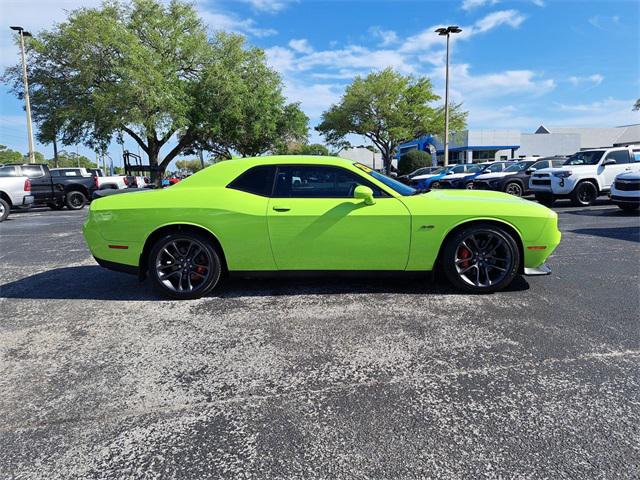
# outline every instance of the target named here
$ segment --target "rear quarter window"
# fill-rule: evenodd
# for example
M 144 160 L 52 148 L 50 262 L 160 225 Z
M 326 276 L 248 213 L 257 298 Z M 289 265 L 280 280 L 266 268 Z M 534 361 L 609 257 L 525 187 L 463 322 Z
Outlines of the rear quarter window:
M 253 167 L 242 173 L 227 186 L 227 188 L 237 190 L 256 195 L 267 197 L 271 195 L 276 169 L 276 165 L 264 165 Z

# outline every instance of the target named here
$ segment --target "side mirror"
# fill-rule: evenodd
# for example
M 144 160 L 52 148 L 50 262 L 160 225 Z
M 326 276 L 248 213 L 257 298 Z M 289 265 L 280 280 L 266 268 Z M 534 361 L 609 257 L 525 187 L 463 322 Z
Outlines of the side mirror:
M 530 174 L 531 174 L 538 169 L 535 169 L 537 168 L 532 167 L 528 169 L 527 169 L 525 173 Z
M 615 159 L 605 159 L 602 164 L 603 166 L 615 164 L 617 163 Z
M 373 195 L 373 190 L 367 186 L 357 185 L 354 191 L 354 198 L 364 200 L 365 205 L 371 205 L 376 204 Z

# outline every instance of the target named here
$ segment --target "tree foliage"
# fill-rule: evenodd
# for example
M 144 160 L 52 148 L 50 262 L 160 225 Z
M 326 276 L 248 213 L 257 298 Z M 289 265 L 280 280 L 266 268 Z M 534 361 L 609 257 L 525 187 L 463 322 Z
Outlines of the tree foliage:
M 185 171 L 190 173 L 194 173 L 202 169 L 202 165 L 200 159 L 180 159 L 175 162 L 176 167 L 178 170 Z
M 306 144 L 300 143 L 292 142 L 288 144 L 280 147 L 273 152 L 280 155 L 301 155 L 324 156 L 329 156 L 330 154 L 329 149 L 325 145 L 319 144 Z
M 209 40 L 206 30 L 193 5 L 176 0 L 166 3 L 159 0 L 133 0 L 130 4 L 109 2 L 98 8 L 81 8 L 70 13 L 66 21 L 34 37 L 28 44 L 28 64 L 34 117 L 39 127 L 39 138 L 43 141 L 59 138 L 66 145 L 81 142 L 98 150 L 105 150 L 113 137 L 126 135 L 135 140 L 147 155 L 151 165 L 158 165 L 164 170 L 178 155 L 204 148 L 218 154 L 230 155 L 233 149 L 246 156 L 262 153 L 288 138 L 307 138 L 307 119 L 296 104 L 286 105 L 282 94 L 280 77 L 266 65 L 264 52 L 247 46 L 240 35 L 220 33 Z M 22 91 L 19 65 L 8 69 L 4 77 L 18 94 Z
M 23 154 L 17 151 L 10 149 L 4 145 L 0 145 L 0 164 L 21 163 L 24 158 Z
M 58 159 L 54 158 L 47 160 L 47 163 L 50 168 L 65 168 L 69 167 L 92 168 L 96 168 L 96 164 L 86 156 L 71 152 L 62 151 L 58 153 Z
M 634 106 L 634 110 L 638 111 L 639 109 L 640 111 L 640 99 L 637 99 Z
M 415 149 L 408 152 L 401 157 L 398 163 L 398 173 L 401 175 L 406 175 L 422 167 L 432 166 L 432 156 L 424 151 Z
M 322 116 L 322 122 L 315 128 L 325 136 L 329 144 L 339 147 L 349 145 L 345 138 L 349 134 L 361 135 L 370 139 L 380 151 L 386 168 L 389 169 L 395 148 L 403 142 L 429 133 L 438 135 L 444 131 L 444 108 L 433 107 L 432 103 L 440 98 L 435 94 L 430 80 L 423 77 L 404 76 L 387 67 L 384 71 L 372 73 L 364 78 L 358 77 L 346 89 L 339 103 L 330 107 Z M 450 130 L 464 129 L 467 114 L 461 110 L 460 105 L 451 105 L 449 110 Z

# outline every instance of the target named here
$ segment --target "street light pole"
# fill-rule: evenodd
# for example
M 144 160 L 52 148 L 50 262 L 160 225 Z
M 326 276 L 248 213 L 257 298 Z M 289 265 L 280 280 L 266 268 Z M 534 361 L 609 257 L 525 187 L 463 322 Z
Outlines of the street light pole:
M 29 163 L 35 163 L 34 147 L 33 138 L 31 115 L 29 92 L 26 61 L 25 54 L 24 37 L 26 36 L 31 37 L 32 35 L 19 26 L 10 26 L 11 29 L 18 32 L 20 38 L 21 54 L 24 88 L 24 94 L 26 107 L 27 121 L 28 144 L 29 152 Z
M 446 36 L 446 59 L 445 82 L 445 121 L 444 144 L 444 166 L 448 166 L 449 152 L 449 75 L 449 68 L 450 34 L 459 33 L 462 31 L 458 26 L 450 26 L 446 28 L 439 28 L 435 31 L 441 36 Z

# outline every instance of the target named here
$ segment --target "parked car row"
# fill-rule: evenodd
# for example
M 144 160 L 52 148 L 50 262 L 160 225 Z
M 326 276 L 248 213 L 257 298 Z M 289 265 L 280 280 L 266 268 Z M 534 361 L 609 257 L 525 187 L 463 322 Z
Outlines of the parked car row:
M 6 219 L 12 208 L 29 208 L 33 206 L 47 206 L 54 210 L 59 210 L 65 207 L 74 210 L 82 209 L 92 198 L 95 191 L 105 189 L 145 188 L 150 185 L 149 179 L 145 177 L 105 176 L 101 169 L 70 168 L 50 168 L 44 164 L 8 164 L 0 166 L 0 221 Z
M 400 179 L 416 189 L 432 189 L 436 188 L 492 190 L 505 192 L 515 196 L 535 195 L 536 200 L 547 206 L 552 206 L 556 199 L 569 198 L 575 206 L 591 206 L 599 196 L 609 194 L 613 202 L 626 210 L 637 209 L 639 201 L 637 173 L 640 173 L 640 146 L 629 146 L 586 150 L 578 152 L 568 158 L 560 156 L 508 161 L 501 161 L 478 164 L 460 164 L 443 167 L 424 167 Z M 615 183 L 619 175 L 620 181 Z

